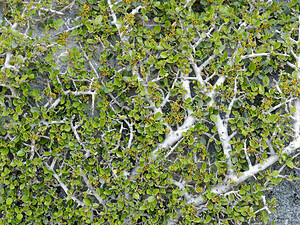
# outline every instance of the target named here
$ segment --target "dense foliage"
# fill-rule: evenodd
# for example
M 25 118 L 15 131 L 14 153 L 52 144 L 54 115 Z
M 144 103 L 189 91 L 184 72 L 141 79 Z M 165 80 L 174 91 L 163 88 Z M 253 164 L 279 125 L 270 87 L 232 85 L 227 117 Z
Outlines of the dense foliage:
M 286 165 L 291 168 L 298 165 L 293 161 L 300 146 L 300 101 L 298 97 L 300 72 L 300 22 L 299 5 L 297 0 L 285 5 L 271 1 L 245 0 L 141 0 L 137 1 L 91 0 L 57 1 L 47 0 L 38 1 L 2 0 L 0 4 L 1 13 L 0 45 L 0 224 L 231 224 L 250 223 L 257 219 L 265 221 L 275 204 L 275 200 L 266 200 L 262 191 L 279 183 L 283 178 L 294 179 L 293 175 L 287 176 L 280 173 Z M 271 170 L 270 166 L 277 162 L 283 165 L 280 170 Z

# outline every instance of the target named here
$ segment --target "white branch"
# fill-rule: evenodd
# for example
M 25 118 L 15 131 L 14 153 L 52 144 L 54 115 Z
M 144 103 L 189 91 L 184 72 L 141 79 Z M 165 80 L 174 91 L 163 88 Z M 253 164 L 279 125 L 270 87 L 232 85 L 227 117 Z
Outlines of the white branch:
M 177 142 L 173 147 L 169 147 L 172 149 L 165 155 L 164 160 L 168 158 L 176 148 L 184 139 L 184 137 L 182 138 L 178 141 Z
M 145 8 L 144 6 L 139 6 L 133 10 L 132 11 L 131 13 L 133 16 L 138 13 L 140 9 Z
M 120 36 L 121 40 L 124 41 L 124 39 L 123 35 L 120 31 L 121 27 L 122 27 L 118 22 L 117 17 L 114 11 L 113 10 L 113 6 L 111 2 L 111 0 L 107 0 L 107 2 L 111 11 L 111 15 L 113 19 L 113 23 L 116 27 Z
M 297 99 L 298 98 L 292 98 L 288 100 L 286 100 L 286 101 L 279 104 L 274 107 L 271 108 L 273 109 L 271 109 L 266 112 L 263 113 L 266 115 L 267 115 L 274 111 L 282 106 L 287 104 L 288 103 L 293 101 Z
M 90 155 L 90 150 L 85 148 L 84 144 L 81 139 L 77 131 L 77 129 L 81 124 L 80 122 L 79 125 L 76 121 L 75 126 L 73 125 L 73 121 L 75 117 L 74 115 L 72 118 L 71 125 L 70 123 L 71 127 L 71 128 L 76 138 L 76 139 L 80 145 L 81 145 L 85 152 L 86 152 L 84 156 L 86 157 L 84 158 L 88 158 Z
M 237 100 L 236 96 L 237 92 L 237 80 L 238 76 L 236 76 L 235 79 L 234 90 L 234 94 L 232 99 L 228 107 L 228 112 L 226 114 L 225 118 L 225 122 L 226 126 L 229 120 L 229 117 L 231 113 L 231 111 L 235 101 Z
M 298 26 L 298 42 L 297 45 L 300 41 L 300 14 L 298 17 L 299 28 Z
M 253 167 L 247 152 L 247 148 L 246 139 L 244 142 L 244 151 L 246 158 L 249 168 L 250 171 L 252 168 Z
M 49 107 L 47 111 L 48 111 L 52 108 L 54 108 L 60 103 L 61 99 L 59 98 L 55 100 L 53 104 Z
M 129 140 L 127 145 L 127 149 L 131 148 L 131 147 L 133 140 L 134 136 L 133 123 L 129 123 L 125 118 L 124 122 L 125 121 L 129 128 L 129 133 L 130 131 L 129 136 Z
M 195 122 L 195 118 L 191 115 L 187 117 L 182 125 L 175 131 L 170 131 L 170 132 L 166 137 L 163 143 L 158 144 L 158 146 L 151 154 L 154 156 L 150 158 L 151 161 L 151 159 L 155 161 L 157 158 L 157 157 L 156 153 L 161 149 L 168 149 L 180 140 L 183 136 L 183 132 L 187 132 L 194 124 Z M 139 166 L 138 166 L 132 170 L 131 175 L 133 177 L 137 175 L 138 174 L 137 169 L 138 171 Z
M 295 52 L 294 52 L 292 48 L 290 48 L 290 50 L 294 58 L 298 61 L 298 57 Z
M 52 171 L 53 173 L 53 175 L 60 185 L 61 187 L 64 191 L 66 195 L 70 195 L 71 193 L 69 189 L 67 187 L 61 180 L 60 178 L 53 169 L 51 169 L 49 165 L 45 163 L 44 163 L 48 169 Z M 79 205 L 83 207 L 84 207 L 84 203 L 79 200 L 79 199 L 72 195 L 71 194 L 71 199 Z
M 268 139 L 267 138 L 266 142 L 270 150 L 270 152 L 273 156 L 275 153 L 275 152 L 272 144 L 270 140 Z
M 297 67 L 293 64 L 289 62 L 286 63 L 292 68 L 296 70 L 297 70 Z
M 179 188 L 179 190 L 183 191 L 184 190 L 186 189 L 185 185 L 185 181 L 181 182 L 177 181 L 173 179 L 170 179 L 170 182 L 171 180 L 173 184 Z M 192 198 L 191 197 L 187 192 L 184 194 L 185 199 L 188 201 Z
M 64 15 L 64 13 L 59 11 L 54 10 L 50 8 L 51 9 L 45 8 L 41 7 L 43 8 L 38 8 L 35 6 L 30 7 L 33 9 L 43 10 L 41 11 L 49 12 L 60 15 Z
M 253 54 L 242 56 L 240 57 L 243 59 L 251 58 L 255 57 L 264 56 L 269 56 L 272 54 L 268 53 L 253 53 Z
M 263 164 L 257 164 L 247 171 L 243 172 L 240 176 L 238 175 L 232 175 L 228 176 L 229 180 L 234 184 L 236 185 L 240 184 L 245 181 L 259 172 L 264 170 L 272 165 L 280 159 L 277 155 L 273 155 L 271 156 L 265 160 Z M 211 192 L 217 194 L 221 194 L 225 193 L 231 189 L 233 185 L 229 183 L 231 182 L 228 182 L 224 184 L 220 184 L 216 186 L 211 189 Z M 300 142 L 297 138 L 295 140 L 288 145 L 288 146 L 283 149 L 282 153 L 287 153 L 285 154 L 289 155 L 296 151 L 300 146 Z M 203 204 L 206 200 L 201 196 L 194 198 L 187 202 L 187 204 L 192 204 L 196 206 Z
M 86 173 L 85 175 L 80 167 L 80 172 L 83 179 L 90 191 L 93 196 L 97 199 L 99 203 L 103 205 L 104 203 L 103 199 L 101 198 L 99 194 L 98 195 L 94 188 L 89 182 L 88 177 L 87 179 Z

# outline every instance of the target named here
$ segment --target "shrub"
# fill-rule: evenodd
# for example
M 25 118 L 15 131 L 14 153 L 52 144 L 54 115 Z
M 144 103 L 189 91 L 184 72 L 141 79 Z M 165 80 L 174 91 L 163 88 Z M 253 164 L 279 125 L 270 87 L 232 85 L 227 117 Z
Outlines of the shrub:
M 260 220 L 267 222 L 267 213 L 272 212 L 275 200 L 266 200 L 263 193 L 266 188 L 280 183 L 283 177 L 282 170 L 271 170 L 270 166 L 277 162 L 293 169 L 297 164 L 294 159 L 300 146 L 300 107 L 299 92 L 300 64 L 299 7 L 297 0 L 287 4 L 273 2 L 236 0 L 136 1 L 89 0 L 24 2 L 17 0 L 8 0 L 0 4 L 3 14 L 0 41 L 0 125 L 1 172 L 0 183 L 0 224 L 238 224 Z

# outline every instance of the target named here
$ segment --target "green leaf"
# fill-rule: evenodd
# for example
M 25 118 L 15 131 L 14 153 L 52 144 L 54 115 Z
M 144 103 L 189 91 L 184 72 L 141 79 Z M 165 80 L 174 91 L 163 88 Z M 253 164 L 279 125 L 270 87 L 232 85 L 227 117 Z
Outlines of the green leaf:
M 265 90 L 263 86 L 259 84 L 258 86 L 259 94 L 263 95 L 265 92 Z
M 6 116 L 9 115 L 9 111 L 3 111 L 2 116 Z
M 210 119 L 214 122 L 216 123 L 218 119 L 217 116 L 218 115 L 213 115 L 215 114 L 211 115 L 210 114 Z
M 21 190 L 25 188 L 25 183 L 24 183 L 20 185 L 20 190 Z
M 276 42 L 274 45 L 274 50 L 280 47 L 281 45 L 281 43 L 280 42 Z
M 157 112 L 155 115 L 155 120 L 160 120 L 162 116 L 161 112 Z
M 114 82 L 115 85 L 120 87 L 121 86 L 121 82 L 120 79 L 116 78 L 115 77 Z
M 207 215 L 205 220 L 204 223 L 206 224 L 210 222 L 211 220 L 211 216 L 209 215 Z
M 28 216 L 32 215 L 32 211 L 31 210 L 27 210 L 29 211 L 26 211 L 26 213 Z
M 111 193 L 111 191 L 109 190 L 105 190 L 104 193 L 106 195 L 110 195 Z
M 11 44 L 12 48 L 16 48 L 18 45 L 18 43 L 14 40 L 12 40 Z
M 154 195 L 157 195 L 159 193 L 159 189 L 154 189 L 153 192 Z
M 269 84 L 269 77 L 268 76 L 264 76 L 263 80 L 263 84 L 266 88 Z
M 44 156 L 50 156 L 51 154 L 51 152 L 50 151 L 46 151 L 45 153 L 44 151 Z
M 17 121 L 19 119 L 18 114 L 14 114 L 13 117 L 14 120 Z
M 286 161 L 286 165 L 292 169 L 294 168 L 294 166 L 292 160 L 293 159 L 290 159 Z
M 35 107 L 32 107 L 30 110 L 30 112 L 34 113 L 35 112 L 39 112 L 39 108 Z M 37 90 L 33 90 L 37 92 L 33 94 L 38 94 L 39 92 Z
M 17 156 L 22 157 L 25 155 L 25 150 L 21 149 L 23 150 L 19 150 L 17 153 Z
M 4 156 L 8 154 L 9 153 L 9 149 L 7 148 L 3 148 L 1 152 L 2 155 Z
M 13 203 L 13 199 L 11 198 L 7 198 L 6 200 L 6 204 L 11 205 Z
M 279 171 L 276 171 L 276 170 L 272 172 L 271 176 L 274 176 L 275 177 L 279 175 Z
M 161 29 L 160 25 L 157 25 L 154 29 L 155 32 L 158 33 L 162 30 Z
M 145 21 L 146 22 L 150 19 L 145 15 L 144 14 L 143 18 Z
M 91 203 L 89 199 L 83 199 L 83 202 L 86 206 L 91 207 Z
M 61 56 L 63 57 L 60 57 L 60 60 L 63 62 L 65 62 L 69 60 L 69 58 L 65 56 Z
M 123 157 L 123 156 L 122 152 L 116 152 L 116 154 L 119 158 Z
M 142 205 L 140 208 L 140 210 L 146 210 L 148 207 L 146 205 Z
M 17 216 L 16 216 L 18 220 L 22 220 L 23 216 L 22 214 L 17 214 Z
M 19 106 L 16 107 L 16 112 L 20 115 L 22 112 L 21 107 Z
M 219 33 L 218 32 L 214 32 L 213 34 L 213 38 L 216 39 L 219 37 Z
M 268 118 L 270 122 L 275 122 L 277 120 L 278 116 L 279 115 L 273 114 L 272 115 L 268 115 Z
M 42 145 L 46 144 L 48 141 L 49 140 L 45 138 L 41 138 L 40 143 Z
M 154 196 L 150 196 L 148 199 L 148 202 L 152 202 L 156 199 L 155 198 Z
M 67 125 L 64 127 L 64 129 L 67 133 L 68 132 L 71 130 L 71 126 Z
M 249 66 L 249 70 L 252 72 L 255 71 L 256 67 L 254 63 L 252 61 Z
M 280 177 L 276 177 L 278 178 L 274 178 L 273 177 L 272 182 L 274 185 L 278 185 L 282 180 L 282 178 Z
M 65 22 L 61 19 L 59 19 L 54 23 L 57 24 L 55 25 L 59 27 L 63 25 L 64 23 Z
M 123 203 L 120 199 L 118 202 L 119 203 L 117 203 L 119 208 L 122 209 L 124 206 L 124 201 Z
M 135 192 L 134 194 L 133 192 L 133 197 L 138 200 L 140 199 L 140 195 L 139 194 Z
M 165 27 L 168 28 L 171 26 L 171 23 L 168 19 L 165 23 Z
M 288 155 L 285 153 L 284 154 L 283 152 L 282 157 L 284 161 L 287 159 Z
M 184 32 L 182 29 L 177 28 L 176 31 L 177 34 L 181 36 L 185 33 Z
M 160 57 L 163 58 L 167 58 L 168 57 L 168 53 L 166 52 L 161 52 Z
M 98 208 L 99 206 L 99 204 L 97 203 L 93 203 L 92 206 L 94 208 Z
M 292 114 L 296 112 L 296 107 L 291 107 L 290 109 Z
M 159 45 L 157 47 L 156 45 L 156 50 L 163 50 L 165 48 L 163 46 Z
M 102 15 L 98 15 L 95 19 L 95 24 L 100 24 L 102 22 L 103 18 L 103 16 Z

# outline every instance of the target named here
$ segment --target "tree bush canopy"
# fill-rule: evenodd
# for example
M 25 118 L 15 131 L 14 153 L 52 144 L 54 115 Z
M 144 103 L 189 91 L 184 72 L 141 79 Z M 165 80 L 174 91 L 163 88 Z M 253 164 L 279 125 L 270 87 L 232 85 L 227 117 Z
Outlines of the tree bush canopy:
M 56 1 L 49 0 L 35 1 L 6 0 L 0 2 L 1 15 L 0 42 L 0 211 L 1 224 L 239 224 L 256 220 L 267 221 L 267 213 L 273 212 L 276 199 L 266 200 L 263 191 L 281 182 L 282 178 L 295 179 L 292 175 L 281 174 L 284 167 L 294 168 L 300 145 L 300 102 L 299 98 L 300 60 L 300 18 L 298 1 L 294 0 L 285 5 L 271 1 L 245 0 L 144 0 L 136 1 L 92 0 Z M 276 161 L 282 165 L 280 170 L 269 169 Z

